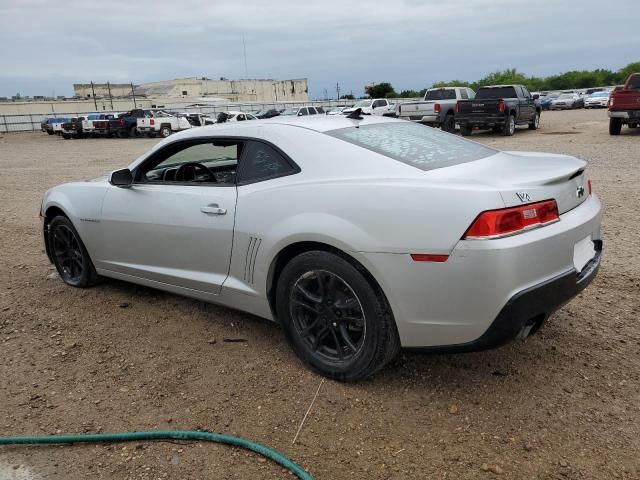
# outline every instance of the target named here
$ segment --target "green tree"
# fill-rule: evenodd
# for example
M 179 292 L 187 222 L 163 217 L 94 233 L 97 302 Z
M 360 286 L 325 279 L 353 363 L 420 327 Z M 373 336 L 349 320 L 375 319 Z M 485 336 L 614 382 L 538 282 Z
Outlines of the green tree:
M 351 94 L 341 95 L 340 98 L 342 100 L 353 100 L 355 99 L 354 95 Z
M 365 92 L 369 97 L 374 98 L 392 98 L 397 95 L 392 85 L 388 82 L 381 83 L 365 86 Z
M 618 71 L 617 80 L 618 81 L 614 83 L 622 84 L 630 74 L 635 73 L 640 73 L 640 62 L 634 62 L 629 64 L 622 68 Z

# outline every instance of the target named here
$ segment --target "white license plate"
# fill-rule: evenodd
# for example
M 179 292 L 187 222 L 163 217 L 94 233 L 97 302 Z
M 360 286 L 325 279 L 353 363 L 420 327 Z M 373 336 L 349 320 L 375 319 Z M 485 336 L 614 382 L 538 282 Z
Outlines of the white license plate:
M 574 245 L 574 251 L 573 260 L 574 266 L 577 272 L 580 273 L 587 263 L 594 257 L 596 253 L 594 243 L 590 235 Z

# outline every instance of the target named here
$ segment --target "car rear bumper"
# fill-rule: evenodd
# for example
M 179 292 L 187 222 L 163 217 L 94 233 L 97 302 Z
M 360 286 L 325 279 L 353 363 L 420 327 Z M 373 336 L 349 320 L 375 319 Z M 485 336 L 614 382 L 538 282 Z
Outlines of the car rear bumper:
M 516 335 L 531 321 L 537 321 L 545 318 L 580 291 L 595 275 L 597 268 L 589 272 L 590 266 L 576 265 L 577 245 L 589 238 L 593 241 L 596 266 L 599 261 L 601 205 L 596 196 L 592 195 L 579 206 L 561 215 L 559 222 L 514 236 L 491 240 L 461 240 L 450 253 L 446 262 L 414 262 L 408 254 L 360 253 L 358 258 L 379 282 L 392 308 L 403 347 L 430 347 L 449 350 L 467 350 L 487 348 L 499 345 Z M 549 295 L 548 282 L 556 288 L 562 283 L 562 295 Z M 575 285 L 569 286 L 571 277 Z
M 640 120 L 640 109 L 638 110 L 631 110 L 627 111 L 621 110 L 609 110 L 607 115 L 611 118 L 634 119 Z
M 491 127 L 499 125 L 504 125 L 506 122 L 506 118 L 505 114 L 489 114 L 467 115 L 462 115 L 462 117 L 459 113 L 456 117 L 456 123 L 460 125 L 467 125 L 478 126 Z

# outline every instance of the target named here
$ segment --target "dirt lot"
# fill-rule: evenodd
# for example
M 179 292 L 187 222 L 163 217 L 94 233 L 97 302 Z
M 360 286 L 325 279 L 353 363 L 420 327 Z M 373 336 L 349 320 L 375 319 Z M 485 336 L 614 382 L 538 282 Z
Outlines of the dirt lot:
M 538 335 L 491 352 L 454 355 L 405 354 L 372 380 L 352 385 L 325 381 L 296 445 L 291 442 L 321 379 L 304 368 L 290 352 L 278 327 L 246 314 L 111 280 L 89 290 L 72 289 L 51 276 L 53 269 L 42 252 L 38 211 L 43 191 L 67 180 L 93 177 L 126 164 L 154 144 L 156 140 L 64 140 L 41 134 L 12 134 L 0 139 L 0 244 L 0 431 L 1 435 L 123 431 L 158 429 L 201 429 L 244 436 L 279 449 L 321 479 L 483 479 L 579 479 L 640 478 L 640 225 L 640 130 L 625 129 L 620 137 L 609 137 L 605 111 L 544 112 L 540 131 L 518 130 L 513 138 L 477 133 L 473 139 L 505 150 L 536 150 L 572 154 L 588 160 L 593 186 L 605 205 L 603 232 L 606 253 L 598 278 L 584 293 L 558 312 Z M 0 478 L 211 479 L 291 478 L 278 467 L 251 454 L 220 445 L 166 443 L 34 448 L 0 448 Z M 228 338 L 243 338 L 247 342 L 227 343 Z

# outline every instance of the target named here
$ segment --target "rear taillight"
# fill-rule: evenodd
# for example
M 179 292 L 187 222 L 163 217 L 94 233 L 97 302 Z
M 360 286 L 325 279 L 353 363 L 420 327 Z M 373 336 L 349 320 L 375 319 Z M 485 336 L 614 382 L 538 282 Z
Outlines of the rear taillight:
M 153 126 L 154 124 L 155 126 L 155 121 L 154 119 L 150 119 L 149 124 Z
M 441 105 L 439 103 L 435 103 L 434 106 L 434 113 L 441 113 Z
M 591 195 L 592 193 L 592 184 L 590 179 L 587 179 L 588 195 Z
M 459 113 L 460 109 L 460 103 L 458 102 L 456 102 L 455 111 L 455 113 Z
M 608 101 L 608 106 L 609 108 L 613 106 L 614 104 L 614 98 L 612 97 L 610 97 Z
M 504 100 L 500 100 L 498 106 L 499 112 L 504 113 L 506 108 L 506 104 L 505 104 Z
M 125 126 L 125 122 L 124 118 L 121 118 L 119 123 L 120 123 L 121 126 Z
M 532 203 L 521 206 L 482 212 L 475 220 L 465 233 L 462 238 L 470 240 L 479 239 L 493 239 L 516 234 L 554 222 L 559 220 L 559 214 L 557 204 L 555 200 L 548 200 L 540 202 Z

